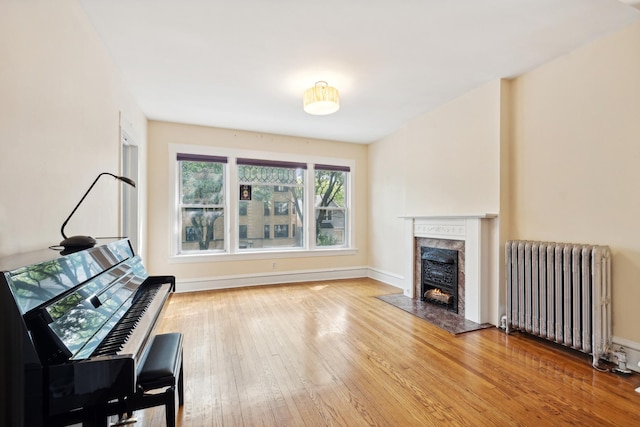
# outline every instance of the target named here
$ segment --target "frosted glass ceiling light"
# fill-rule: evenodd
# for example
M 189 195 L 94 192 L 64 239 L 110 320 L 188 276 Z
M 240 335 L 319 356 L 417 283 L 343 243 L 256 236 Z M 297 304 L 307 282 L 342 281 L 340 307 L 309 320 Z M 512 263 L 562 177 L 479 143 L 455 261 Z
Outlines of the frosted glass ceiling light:
M 328 85 L 326 81 L 319 81 L 315 83 L 314 87 L 306 89 L 303 97 L 304 111 L 310 114 L 317 115 L 327 115 L 336 112 L 339 108 L 339 94 L 337 89 Z

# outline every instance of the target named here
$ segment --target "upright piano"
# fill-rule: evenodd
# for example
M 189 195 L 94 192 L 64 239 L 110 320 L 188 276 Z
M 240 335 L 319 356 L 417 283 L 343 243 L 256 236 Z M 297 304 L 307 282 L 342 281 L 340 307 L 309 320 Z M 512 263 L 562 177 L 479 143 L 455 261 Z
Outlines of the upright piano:
M 135 392 L 137 374 L 142 364 L 166 302 L 175 287 L 175 278 L 171 276 L 149 276 L 139 256 L 135 254 L 128 239 L 110 241 L 95 247 L 67 255 L 48 250 L 0 260 L 0 340 L 3 363 L 0 375 L 0 425 L 23 426 L 54 426 L 83 422 L 104 411 L 107 403 L 126 398 Z

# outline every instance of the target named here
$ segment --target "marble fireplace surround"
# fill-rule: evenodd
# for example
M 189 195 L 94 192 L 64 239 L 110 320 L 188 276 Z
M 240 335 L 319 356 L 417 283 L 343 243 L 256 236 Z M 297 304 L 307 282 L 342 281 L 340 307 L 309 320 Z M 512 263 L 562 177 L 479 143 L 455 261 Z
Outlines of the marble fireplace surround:
M 421 269 L 415 267 L 420 257 L 419 248 L 422 243 L 433 239 L 441 241 L 451 240 L 464 242 L 463 256 L 464 280 L 464 302 L 460 302 L 464 306 L 459 308 L 459 312 L 464 315 L 465 319 L 478 323 L 484 323 L 489 321 L 490 275 L 489 269 L 490 261 L 490 221 L 497 216 L 493 214 L 479 214 L 481 215 L 437 216 L 404 216 L 405 222 L 405 237 L 406 253 L 411 255 L 406 261 L 405 271 L 409 273 L 405 277 L 404 289 L 410 298 L 420 298 L 416 291 L 419 287 Z M 444 247 L 448 247 L 447 242 L 443 242 Z

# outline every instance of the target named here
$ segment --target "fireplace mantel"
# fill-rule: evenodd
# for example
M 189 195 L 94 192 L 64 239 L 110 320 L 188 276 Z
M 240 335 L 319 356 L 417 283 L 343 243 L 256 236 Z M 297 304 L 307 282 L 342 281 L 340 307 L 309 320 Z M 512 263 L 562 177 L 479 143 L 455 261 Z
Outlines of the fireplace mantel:
M 469 215 L 442 215 L 438 216 L 420 215 L 402 215 L 405 222 L 405 242 L 407 253 L 411 255 L 407 261 L 406 268 L 405 291 L 411 298 L 417 298 L 413 291 L 416 278 L 414 270 L 414 239 L 420 237 L 464 241 L 465 247 L 465 296 L 464 311 L 466 319 L 479 323 L 490 322 L 489 300 L 492 293 L 490 284 L 492 255 L 491 244 L 491 221 L 497 218 L 497 214 L 471 214 Z

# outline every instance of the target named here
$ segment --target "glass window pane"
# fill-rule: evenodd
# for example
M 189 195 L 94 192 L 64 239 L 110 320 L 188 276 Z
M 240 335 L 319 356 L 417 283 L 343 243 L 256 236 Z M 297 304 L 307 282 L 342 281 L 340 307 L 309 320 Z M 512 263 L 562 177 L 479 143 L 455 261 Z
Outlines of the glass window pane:
M 224 249 L 224 208 L 187 207 L 181 208 L 181 221 L 182 225 L 181 240 L 181 250 L 185 251 L 220 250 Z
M 181 175 L 182 179 L 181 186 L 181 203 L 186 204 L 219 205 L 224 203 L 224 165 L 220 163 L 201 162 L 181 161 Z
M 299 169 L 268 166 L 238 165 L 238 172 L 239 184 L 244 185 L 251 185 L 251 200 L 242 202 L 247 204 L 246 214 L 239 215 L 238 221 L 239 227 L 246 227 L 246 238 L 242 238 L 239 245 L 239 249 L 261 249 L 293 247 L 298 248 L 304 246 L 304 237 L 301 233 L 304 215 L 304 190 L 304 169 Z M 291 233 L 292 225 L 300 232 Z
M 316 238 L 316 246 L 345 246 L 345 209 L 333 210 L 317 209 L 316 212 L 317 229 Z
M 346 233 L 347 216 L 346 201 L 346 185 L 348 177 L 348 172 L 343 171 L 325 170 L 315 170 L 315 200 L 314 200 L 315 212 L 316 246 L 320 247 L 325 246 L 347 246 Z
M 248 202 L 244 201 L 240 201 L 239 204 L 239 215 L 242 216 L 246 216 L 248 211 Z
M 224 164 L 215 162 L 182 160 L 178 162 L 180 170 L 179 225 L 180 234 L 179 243 L 179 252 L 225 250 L 224 215 Z
M 317 207 L 336 207 L 345 208 L 345 187 L 347 172 L 337 171 L 331 171 L 315 170 L 315 196 L 314 205 Z

